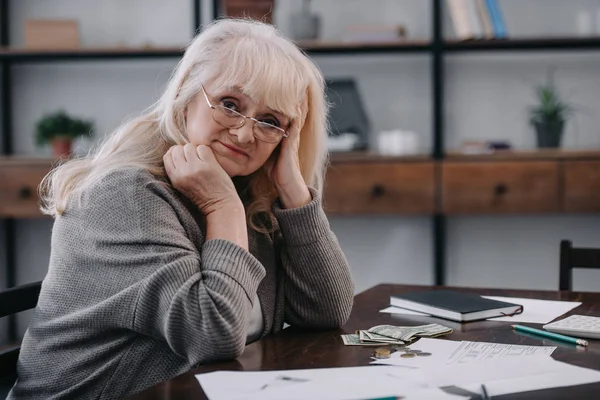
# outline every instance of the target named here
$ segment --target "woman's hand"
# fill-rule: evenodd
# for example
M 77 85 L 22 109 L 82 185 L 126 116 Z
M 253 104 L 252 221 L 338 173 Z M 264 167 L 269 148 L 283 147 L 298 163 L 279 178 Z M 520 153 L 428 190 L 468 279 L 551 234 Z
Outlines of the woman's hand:
M 282 139 L 280 153 L 275 165 L 272 176 L 274 183 L 279 195 L 280 200 L 285 208 L 296 208 L 308 204 L 312 199 L 301 173 L 298 153 L 300 141 L 300 132 L 306 119 L 308 111 L 308 98 L 306 94 L 298 108 L 298 117 L 293 120 L 291 125 L 288 131 L 290 136 Z
M 197 146 L 192 144 L 187 144 L 184 146 L 178 145 L 171 147 L 163 157 L 165 168 L 173 186 L 181 193 L 198 206 L 202 213 L 207 216 L 212 213 L 227 207 L 240 206 L 241 202 L 234 185 L 231 179 L 217 161 L 211 149 L 204 145 Z

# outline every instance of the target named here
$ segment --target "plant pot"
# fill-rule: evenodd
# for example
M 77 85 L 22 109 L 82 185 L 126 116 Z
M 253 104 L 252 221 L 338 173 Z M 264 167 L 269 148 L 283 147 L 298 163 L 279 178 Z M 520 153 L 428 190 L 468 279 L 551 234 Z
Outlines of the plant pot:
M 56 138 L 52 140 L 53 156 L 63 158 L 68 158 L 71 154 L 72 140 L 67 138 Z
M 538 148 L 556 148 L 560 147 L 563 133 L 564 125 L 564 120 L 542 120 L 533 122 L 536 131 L 537 141 Z

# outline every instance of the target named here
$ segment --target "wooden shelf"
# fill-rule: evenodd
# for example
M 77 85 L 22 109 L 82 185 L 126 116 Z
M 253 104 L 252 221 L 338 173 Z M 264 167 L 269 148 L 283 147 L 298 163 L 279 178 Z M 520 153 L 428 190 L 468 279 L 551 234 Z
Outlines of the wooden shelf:
M 0 156 L 0 165 L 16 165 L 20 166 L 37 165 L 52 165 L 60 161 L 60 159 L 52 157 L 40 156 L 30 156 L 13 155 L 9 156 Z
M 528 38 L 498 39 L 474 40 L 458 41 L 460 40 L 446 41 L 444 44 L 444 50 L 449 52 L 462 51 L 485 51 L 508 50 L 570 50 L 593 49 L 600 49 L 600 37 L 532 37 Z
M 385 162 L 418 162 L 431 161 L 433 160 L 429 154 L 425 155 L 393 156 L 382 155 L 371 152 L 331 152 L 330 155 L 331 162 L 335 164 L 342 163 Z
M 14 62 L 57 61 L 64 60 L 108 59 L 177 58 L 183 56 L 184 46 L 180 47 L 96 47 L 69 49 L 31 49 L 12 47 L 0 48 L 0 60 L 8 60 Z M 460 40 L 450 40 L 443 43 L 441 50 L 449 52 L 474 51 L 530 50 L 567 50 L 600 49 L 600 37 L 538 37 L 536 38 L 525 38 L 458 41 Z M 401 39 L 396 41 L 374 42 L 316 41 L 300 41 L 296 43 L 309 54 L 358 54 L 381 53 L 426 53 L 434 51 L 431 41 L 427 39 Z
M 89 59 L 125 59 L 148 58 L 175 58 L 183 56 L 184 46 L 180 47 L 96 47 L 68 49 L 32 49 L 12 47 L 6 47 L 0 48 L 0 60 L 8 60 L 18 62 Z M 300 41 L 296 43 L 307 52 L 313 54 L 323 53 L 332 54 L 381 52 L 385 53 L 406 52 L 428 52 L 431 47 L 430 42 L 426 40 L 400 40 L 388 42 L 352 42 L 330 41 Z
M 300 41 L 296 42 L 299 46 L 309 53 L 313 54 L 324 53 L 330 54 L 359 53 L 371 53 L 376 52 L 380 53 L 413 52 L 426 52 L 431 50 L 431 44 L 429 40 L 400 39 L 396 41 L 374 42 L 355 42 L 333 41 L 323 41 L 319 40 L 311 41 Z
M 572 159 L 576 160 L 593 159 L 600 159 L 600 149 L 596 150 L 572 150 L 550 149 L 538 149 L 540 150 L 516 151 L 501 151 L 491 154 L 467 154 L 456 152 L 452 152 L 446 153 L 445 161 L 470 161 L 515 160 L 557 160 Z
M 4 47 L 0 49 L 0 60 L 4 59 L 16 62 L 37 61 L 100 59 L 125 59 L 148 58 L 172 58 L 181 57 L 184 51 L 183 47 L 107 47 L 87 48 L 65 49 L 33 49 L 10 47 Z

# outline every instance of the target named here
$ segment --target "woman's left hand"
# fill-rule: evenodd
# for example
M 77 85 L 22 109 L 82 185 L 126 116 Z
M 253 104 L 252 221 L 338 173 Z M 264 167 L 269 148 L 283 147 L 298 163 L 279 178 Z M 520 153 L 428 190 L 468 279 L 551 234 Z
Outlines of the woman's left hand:
M 293 120 L 288 130 L 290 136 L 282 139 L 280 152 L 273 171 L 272 178 L 279 195 L 280 200 L 285 208 L 296 208 L 308 204 L 312 199 L 311 195 L 303 178 L 301 173 L 299 157 L 300 134 L 308 113 L 308 102 L 307 95 L 305 95 L 303 101 L 298 107 L 298 117 Z

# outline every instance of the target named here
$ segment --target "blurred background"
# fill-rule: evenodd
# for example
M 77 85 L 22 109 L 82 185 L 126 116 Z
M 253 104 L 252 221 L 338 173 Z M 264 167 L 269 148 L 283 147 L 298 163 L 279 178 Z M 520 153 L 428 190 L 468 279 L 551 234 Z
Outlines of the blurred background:
M 129 116 L 136 115 L 158 99 L 183 50 L 199 27 L 222 15 L 247 16 L 270 21 L 306 50 L 324 72 L 332 105 L 330 146 L 332 161 L 324 198 L 331 224 L 350 262 L 358 293 L 380 282 L 413 284 L 558 290 L 559 242 L 566 238 L 578 246 L 599 247 L 600 233 L 600 0 L 215 0 L 0 0 L 1 135 L 0 178 L 0 288 L 43 279 L 47 271 L 52 220 L 38 213 L 36 186 L 60 155 L 81 155 Z M 585 270 L 574 273 L 574 288 L 583 291 L 600 290 L 600 272 Z M 21 334 L 27 326 L 26 314 L 12 330 Z M 0 325 L 0 344 L 9 341 L 8 329 Z

